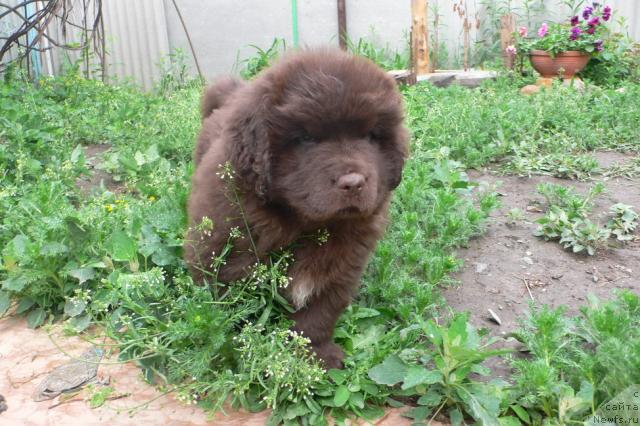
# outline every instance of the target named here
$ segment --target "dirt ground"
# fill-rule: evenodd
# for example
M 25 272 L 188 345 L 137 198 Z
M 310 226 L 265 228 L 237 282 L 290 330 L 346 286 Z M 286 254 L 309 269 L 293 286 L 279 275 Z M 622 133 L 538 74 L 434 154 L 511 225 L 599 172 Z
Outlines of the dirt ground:
M 461 284 L 444 290 L 444 297 L 454 311 L 468 311 L 473 325 L 489 328 L 496 335 L 504 335 L 516 329 L 518 319 L 523 317 L 532 299 L 539 303 L 553 306 L 566 305 L 569 314 L 578 315 L 580 307 L 587 304 L 587 294 L 593 294 L 602 299 L 612 299 L 615 290 L 624 288 L 640 293 L 640 237 L 624 246 L 620 245 L 599 252 L 594 256 L 573 253 L 564 249 L 555 241 L 546 241 L 533 235 L 537 227 L 535 220 L 543 216 L 544 199 L 536 190 L 538 183 L 546 182 L 573 186 L 584 195 L 595 182 L 577 182 L 542 176 L 526 178 L 503 176 L 487 171 L 469 173 L 471 180 L 492 185 L 500 183 L 497 190 L 501 195 L 502 207 L 494 212 L 486 233 L 470 242 L 469 247 L 458 251 L 458 256 L 465 260 L 465 267 L 455 276 Z M 620 202 L 633 206 L 635 211 L 640 211 L 640 180 L 615 178 L 604 182 L 607 191 L 596 198 L 592 220 L 603 225 L 608 220 L 607 211 L 611 205 Z M 630 156 L 608 152 L 600 152 L 595 155 L 602 168 L 628 160 Z M 525 220 L 512 224 L 507 214 L 514 207 L 524 212 Z M 509 372 L 505 367 L 493 365 L 495 373 L 500 376 Z M 500 318 L 501 326 L 490 319 L 489 308 Z

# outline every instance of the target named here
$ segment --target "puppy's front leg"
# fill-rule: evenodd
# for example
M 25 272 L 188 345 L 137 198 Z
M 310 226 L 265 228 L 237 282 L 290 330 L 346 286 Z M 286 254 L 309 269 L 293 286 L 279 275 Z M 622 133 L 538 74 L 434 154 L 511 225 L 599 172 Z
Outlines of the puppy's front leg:
M 350 302 L 351 292 L 348 286 L 336 285 L 327 285 L 319 293 L 315 293 L 310 296 L 303 307 L 290 316 L 295 322 L 294 330 L 311 340 L 311 346 L 316 354 L 324 363 L 327 368 L 342 368 L 343 353 L 340 347 L 333 342 L 333 332 L 337 319 Z

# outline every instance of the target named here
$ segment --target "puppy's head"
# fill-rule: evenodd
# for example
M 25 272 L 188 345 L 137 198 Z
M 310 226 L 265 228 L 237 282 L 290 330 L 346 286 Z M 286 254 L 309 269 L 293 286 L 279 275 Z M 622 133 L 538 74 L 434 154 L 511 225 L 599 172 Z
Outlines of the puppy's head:
M 403 117 L 402 100 L 393 79 L 367 59 L 346 54 L 338 50 L 312 50 L 289 55 L 260 76 L 241 93 L 233 115 L 231 161 L 246 189 L 254 192 L 266 201 L 284 205 L 306 220 L 320 222 L 343 218 L 367 216 L 375 212 L 401 180 L 401 172 L 408 150 L 408 134 L 402 123 Z

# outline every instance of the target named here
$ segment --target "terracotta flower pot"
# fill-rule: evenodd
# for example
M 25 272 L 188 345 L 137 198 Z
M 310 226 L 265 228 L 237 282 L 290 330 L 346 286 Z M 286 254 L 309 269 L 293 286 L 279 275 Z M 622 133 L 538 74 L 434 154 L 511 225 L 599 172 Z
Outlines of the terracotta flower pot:
M 553 78 L 562 75 L 564 79 L 569 79 L 584 68 L 590 60 L 590 54 L 579 51 L 567 51 L 559 53 L 553 58 L 548 52 L 540 50 L 532 50 L 529 55 L 532 66 L 538 72 L 545 78 Z

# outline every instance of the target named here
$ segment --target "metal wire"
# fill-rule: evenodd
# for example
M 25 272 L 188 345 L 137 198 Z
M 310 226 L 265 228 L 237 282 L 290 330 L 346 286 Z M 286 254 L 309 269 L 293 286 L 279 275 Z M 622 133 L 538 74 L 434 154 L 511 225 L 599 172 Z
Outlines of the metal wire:
M 0 35 L 0 71 L 4 70 L 8 64 L 15 61 L 25 64 L 28 72 L 31 76 L 33 71 L 29 58 L 34 51 L 40 53 L 56 48 L 66 51 L 75 51 L 80 52 L 85 74 L 89 76 L 90 57 L 94 56 L 98 61 L 103 81 L 106 77 L 105 46 L 104 27 L 102 9 L 102 0 L 24 0 L 12 5 L 0 1 L 0 22 L 13 18 L 20 23 L 7 35 Z M 2 60 L 10 51 L 17 51 L 17 56 L 7 61 Z

